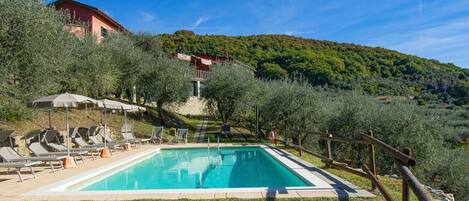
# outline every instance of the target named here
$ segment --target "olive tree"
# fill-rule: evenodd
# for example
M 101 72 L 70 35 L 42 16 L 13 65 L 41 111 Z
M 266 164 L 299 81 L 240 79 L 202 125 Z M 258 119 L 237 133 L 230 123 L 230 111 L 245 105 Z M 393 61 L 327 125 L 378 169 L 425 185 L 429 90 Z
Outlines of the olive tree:
M 40 0 L 35 1 L 29 0 L 8 1 L 2 0 L 0 3 L 0 98 L 0 110 L 7 112 L 1 114 L 4 118 L 10 119 L 2 115 L 9 113 L 17 113 L 14 111 L 22 111 L 21 105 L 25 106 L 25 102 L 44 94 L 59 92 L 61 89 L 62 76 L 73 58 L 68 47 L 69 39 L 73 37 L 63 31 L 64 16 L 53 8 L 46 7 Z M 19 118 L 18 114 L 11 115 Z
M 243 103 L 244 105 L 245 98 L 254 83 L 254 76 L 249 71 L 234 64 L 226 64 L 222 65 L 215 65 L 205 83 L 201 96 L 207 100 L 207 106 L 210 111 L 218 114 L 224 123 L 228 122 L 236 111 Z
M 123 94 L 126 94 L 129 101 L 133 101 L 131 97 L 141 95 L 141 91 L 140 93 L 135 90 L 142 88 L 141 83 L 139 80 L 150 66 L 154 63 L 154 58 L 150 55 L 142 51 L 141 49 L 134 45 L 134 41 L 127 35 L 120 33 L 114 33 L 105 39 L 102 45 L 104 54 L 108 54 L 111 60 L 112 69 L 117 69 L 119 73 L 119 83 L 117 87 L 116 95 L 123 97 Z
M 265 129 L 274 129 L 286 139 L 291 139 L 295 143 L 299 142 L 304 143 L 310 131 L 317 130 L 317 125 L 322 116 L 321 109 L 321 103 L 318 97 L 320 92 L 313 88 L 307 83 L 299 81 L 282 80 L 280 81 L 274 81 L 266 82 L 264 87 L 266 92 L 262 101 L 260 114 Z
M 168 103 L 181 103 L 187 101 L 189 95 L 190 83 L 192 74 L 191 69 L 187 63 L 162 57 L 156 60 L 154 65 L 147 70 L 142 76 L 141 83 L 142 81 L 142 90 L 149 99 L 156 102 L 158 114 L 163 125 L 165 124 L 163 116 L 163 107 Z
M 115 92 L 118 86 L 120 76 L 120 72 L 113 60 L 111 52 L 113 50 L 96 43 L 96 38 L 90 34 L 81 39 L 74 39 L 71 47 L 74 57 L 74 61 L 67 68 L 67 73 L 63 76 L 64 80 L 62 84 L 64 91 L 69 91 L 98 98 L 108 95 Z

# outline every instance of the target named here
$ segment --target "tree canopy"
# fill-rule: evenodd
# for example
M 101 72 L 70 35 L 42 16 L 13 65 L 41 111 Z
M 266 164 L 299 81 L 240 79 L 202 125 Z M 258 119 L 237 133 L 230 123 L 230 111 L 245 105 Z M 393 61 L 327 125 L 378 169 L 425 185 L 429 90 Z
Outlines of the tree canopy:
M 434 60 L 421 58 L 378 47 L 374 48 L 351 44 L 333 42 L 308 39 L 282 35 L 233 36 L 211 35 L 199 35 L 186 31 L 179 31 L 174 34 L 164 34 L 154 37 L 160 37 L 163 45 L 163 50 L 167 53 L 206 54 L 225 57 L 237 60 L 256 68 L 258 77 L 268 79 L 281 79 L 288 76 L 296 76 L 300 75 L 314 85 L 335 89 L 354 89 L 363 90 L 372 95 L 382 95 L 414 97 L 423 102 L 435 102 L 454 103 L 460 105 L 468 103 L 469 97 L 468 83 L 469 75 L 469 70 L 460 68 L 452 64 L 447 64 Z
M 208 105 L 211 111 L 217 111 L 224 123 L 231 119 L 234 113 L 235 113 L 239 106 L 243 104 L 244 98 L 254 83 L 254 76 L 247 71 L 233 64 L 227 64 L 223 65 L 217 65 L 213 67 L 213 69 L 208 78 L 204 83 L 204 88 L 201 96 L 208 101 Z
M 133 97 L 137 97 L 137 101 L 143 100 L 152 101 L 184 101 L 180 94 L 187 94 L 187 86 L 189 81 L 186 77 L 191 73 L 184 73 L 182 69 L 189 70 L 188 65 L 183 65 L 179 62 L 163 57 L 160 40 L 143 34 L 133 35 L 126 33 L 112 32 L 100 44 L 92 33 L 86 33 L 82 36 L 78 37 L 64 30 L 70 17 L 66 13 L 45 5 L 42 1 L 36 0 L 0 1 L 0 119 L 9 121 L 29 117 L 31 112 L 26 107 L 27 102 L 39 97 L 56 93 L 71 92 L 93 97 L 98 99 L 107 97 L 123 98 L 133 102 Z M 149 89 L 148 85 L 159 90 Z M 147 74 L 156 75 L 150 78 Z

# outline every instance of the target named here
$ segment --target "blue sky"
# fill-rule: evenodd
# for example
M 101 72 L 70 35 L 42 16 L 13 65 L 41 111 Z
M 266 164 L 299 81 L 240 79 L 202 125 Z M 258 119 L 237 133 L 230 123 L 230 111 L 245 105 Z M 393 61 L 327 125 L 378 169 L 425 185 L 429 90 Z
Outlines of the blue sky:
M 378 46 L 428 58 L 437 59 L 443 62 L 450 62 L 462 67 L 469 68 L 469 0 L 370 0 L 366 1 L 354 0 L 343 0 L 339 1 L 327 0 L 321 1 L 315 0 L 144 0 L 80 0 L 78 1 L 97 7 L 108 14 L 133 32 L 162 33 L 172 33 L 177 30 L 184 29 L 191 30 L 198 34 L 248 35 L 259 34 L 285 34 L 308 38 L 320 39 L 372 46 Z

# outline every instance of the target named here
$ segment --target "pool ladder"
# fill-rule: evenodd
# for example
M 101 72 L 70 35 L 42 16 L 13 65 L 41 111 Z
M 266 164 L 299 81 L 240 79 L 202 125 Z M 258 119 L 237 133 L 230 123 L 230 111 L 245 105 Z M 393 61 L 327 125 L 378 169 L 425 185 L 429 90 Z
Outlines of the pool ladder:
M 220 139 L 221 138 L 217 137 L 217 148 L 219 151 L 220 147 Z M 210 149 L 210 137 L 208 137 L 207 140 L 207 148 Z

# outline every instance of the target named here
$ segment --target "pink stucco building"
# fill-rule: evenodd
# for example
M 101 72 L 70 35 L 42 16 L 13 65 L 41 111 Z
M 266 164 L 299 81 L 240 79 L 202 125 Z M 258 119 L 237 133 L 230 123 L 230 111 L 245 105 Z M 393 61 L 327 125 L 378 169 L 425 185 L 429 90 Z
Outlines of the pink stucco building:
M 127 32 L 127 30 L 120 24 L 103 12 L 97 8 L 76 1 L 70 0 L 58 0 L 50 4 L 58 10 L 65 10 L 70 16 L 70 23 L 64 28 L 68 31 L 78 36 L 79 37 L 83 36 L 85 32 L 89 32 L 94 34 L 99 42 L 108 36 L 111 32 L 120 31 Z

